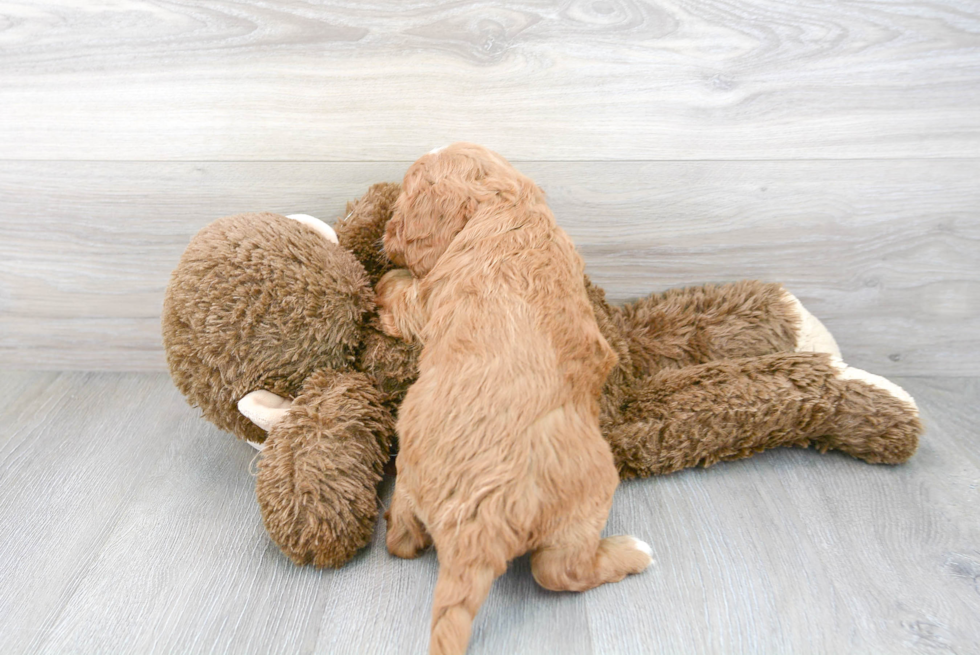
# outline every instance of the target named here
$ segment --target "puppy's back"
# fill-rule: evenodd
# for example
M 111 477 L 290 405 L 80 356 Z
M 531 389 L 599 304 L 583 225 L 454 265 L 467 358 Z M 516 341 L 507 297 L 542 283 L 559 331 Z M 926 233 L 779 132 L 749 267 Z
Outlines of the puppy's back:
M 473 616 L 509 560 L 531 549 L 535 580 L 550 589 L 582 590 L 638 572 L 650 564 L 649 554 L 631 536 L 599 540 L 619 478 L 610 449 L 598 430 L 598 400 L 604 380 L 617 358 L 600 333 L 585 286 L 583 262 L 547 207 L 539 189 L 497 157 L 488 164 L 473 159 L 469 145 L 460 154 L 453 151 L 423 160 L 405 176 L 410 195 L 398 200 L 407 216 L 419 216 L 419 208 L 434 209 L 441 216 L 432 225 L 396 225 L 389 234 L 406 266 L 417 265 L 423 276 L 417 292 L 427 303 L 418 378 L 403 401 L 397 426 L 402 442 L 387 541 L 392 552 L 410 552 L 425 540 L 418 536 L 427 529 L 439 553 L 440 571 L 434 598 L 431 653 L 464 652 Z M 459 194 L 461 188 L 473 188 L 472 198 Z
M 499 518 L 530 540 L 541 512 L 556 512 L 562 504 L 580 502 L 580 490 L 589 490 L 595 481 L 608 488 L 613 456 L 598 430 L 598 394 L 617 357 L 600 333 L 584 286 L 583 263 L 567 235 L 557 225 L 545 206 L 530 216 L 489 216 L 464 228 L 430 274 L 432 315 L 423 333 L 426 345 L 420 360 L 420 375 L 402 406 L 398 427 L 406 443 L 426 445 L 418 454 L 411 446 L 401 454 L 418 474 L 420 504 L 431 508 L 430 522 L 452 522 L 493 497 L 505 513 Z M 513 503 L 514 496 L 530 499 L 527 503 Z

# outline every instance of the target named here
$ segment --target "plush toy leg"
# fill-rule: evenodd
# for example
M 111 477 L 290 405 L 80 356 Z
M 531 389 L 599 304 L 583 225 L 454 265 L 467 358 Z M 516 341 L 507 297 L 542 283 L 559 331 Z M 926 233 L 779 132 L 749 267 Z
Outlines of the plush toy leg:
M 840 357 L 840 352 L 833 338 L 823 325 L 804 308 L 797 299 L 780 285 L 749 280 L 728 284 L 677 289 L 649 296 L 624 306 L 619 311 L 635 374 L 642 377 L 666 368 L 676 368 L 725 359 L 798 351 L 826 352 Z
M 343 374 L 323 370 L 311 376 L 282 419 L 270 429 L 258 468 L 257 494 L 266 528 L 273 540 L 295 563 L 337 567 L 343 564 L 370 540 L 378 513 L 376 485 L 380 481 L 394 431 L 393 418 L 382 406 L 379 393 L 364 374 Z
M 675 370 L 664 370 L 628 392 L 622 417 L 616 424 L 603 426 L 623 478 L 668 473 L 689 467 L 745 457 L 775 446 L 813 446 L 823 451 L 833 448 L 872 463 L 903 463 L 914 453 L 922 429 L 914 403 L 904 391 L 882 378 L 848 367 L 829 355 L 820 353 L 781 353 L 759 357 L 726 360 Z

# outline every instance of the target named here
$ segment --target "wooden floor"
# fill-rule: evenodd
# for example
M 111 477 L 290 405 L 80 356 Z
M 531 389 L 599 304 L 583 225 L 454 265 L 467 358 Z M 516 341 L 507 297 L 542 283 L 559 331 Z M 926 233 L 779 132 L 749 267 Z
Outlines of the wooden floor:
M 295 567 L 277 550 L 263 530 L 250 474 L 254 450 L 204 423 L 183 401 L 165 374 L 7 372 L 0 377 L 0 650 L 5 653 L 417 653 L 425 650 L 436 561 L 431 552 L 418 561 L 400 561 L 384 551 L 382 526 L 367 549 L 341 571 Z M 837 454 L 782 449 L 747 460 L 621 485 L 606 533 L 631 533 L 650 541 L 658 563 L 643 574 L 581 594 L 553 594 L 535 586 L 526 559 L 518 560 L 496 584 L 477 618 L 471 654 L 522 653 L 977 653 L 980 642 L 980 465 L 977 432 L 980 380 L 898 379 L 918 399 L 928 433 L 912 462 L 900 467 L 871 466 Z M 382 501 L 387 503 L 393 484 L 383 486 Z
M 671 287 L 748 278 L 783 282 L 833 331 L 849 364 L 900 380 L 920 401 L 927 429 L 920 451 L 906 467 L 872 467 L 835 454 L 788 451 L 620 487 L 608 529 L 649 539 L 660 564 L 641 576 L 578 596 L 537 589 L 522 559 L 496 584 L 476 626 L 472 653 L 980 653 L 980 156 L 980 8 L 974 0 L 698 0 L 465 0 L 432 4 L 413 0 L 16 0 L 0 3 L 0 632 L 0 653 L 407 653 L 424 651 L 436 561 L 400 562 L 375 543 L 342 571 L 318 571 L 292 566 L 267 539 L 253 495 L 253 450 L 209 426 L 185 405 L 164 371 L 159 319 L 167 278 L 193 234 L 217 217 L 243 211 L 303 212 L 332 221 L 373 182 L 399 180 L 412 159 L 454 140 L 478 141 L 503 153 L 544 188 L 559 222 L 574 238 L 592 276 L 616 302 Z

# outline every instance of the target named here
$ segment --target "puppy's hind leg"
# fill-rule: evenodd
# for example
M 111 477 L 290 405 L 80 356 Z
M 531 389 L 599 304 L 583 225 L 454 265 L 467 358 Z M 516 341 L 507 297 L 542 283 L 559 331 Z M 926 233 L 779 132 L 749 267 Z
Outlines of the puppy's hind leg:
M 621 535 L 600 539 L 601 531 L 606 521 L 612 498 L 611 489 L 608 502 L 588 508 L 578 520 L 567 522 L 540 547 L 533 552 L 531 559 L 531 567 L 534 578 L 544 588 L 555 591 L 584 591 L 605 583 L 620 581 L 628 575 L 641 572 L 652 563 L 652 551 L 649 545 L 631 536 Z
M 531 560 L 532 573 L 535 579 L 542 587 L 554 591 L 584 591 L 606 583 L 620 581 L 628 575 L 643 572 L 652 562 L 652 551 L 649 545 L 631 536 L 619 535 L 598 540 L 594 539 L 540 548 L 533 553 Z
M 415 514 L 410 500 L 396 478 L 396 483 L 390 507 L 385 513 L 386 527 L 386 543 L 389 553 L 398 557 L 406 559 L 411 559 L 416 557 L 433 542 L 425 527 Z

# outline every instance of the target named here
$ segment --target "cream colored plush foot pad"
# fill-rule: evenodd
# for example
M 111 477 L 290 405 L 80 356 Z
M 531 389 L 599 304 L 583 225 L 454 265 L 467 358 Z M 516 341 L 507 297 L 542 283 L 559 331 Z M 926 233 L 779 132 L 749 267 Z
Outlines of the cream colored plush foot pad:
M 843 379 L 850 380 L 858 380 L 870 385 L 881 389 L 887 392 L 891 395 L 911 406 L 916 416 L 920 413 L 912 396 L 902 388 L 884 377 L 873 374 L 866 371 L 849 366 L 838 358 L 833 358 L 832 363 L 839 371 L 838 376 Z
M 292 405 L 292 401 L 265 390 L 257 390 L 247 394 L 239 400 L 237 407 L 239 412 L 260 428 L 268 432 L 274 425 L 280 421 Z
M 787 299 L 795 306 L 800 322 L 800 331 L 797 339 L 796 352 L 819 352 L 828 353 L 838 358 L 842 357 L 839 347 L 832 335 L 822 323 L 807 310 L 793 294 L 786 292 Z

